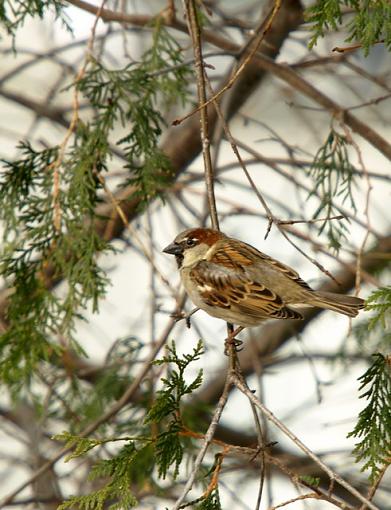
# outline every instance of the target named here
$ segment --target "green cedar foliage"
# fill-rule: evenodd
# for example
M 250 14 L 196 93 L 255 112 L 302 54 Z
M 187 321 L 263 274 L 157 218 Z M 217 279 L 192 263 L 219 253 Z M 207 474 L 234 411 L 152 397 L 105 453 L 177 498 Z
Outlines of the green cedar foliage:
M 306 10 L 306 20 L 311 23 L 311 30 L 313 33 L 309 45 L 311 49 L 316 44 L 319 37 L 323 37 L 327 31 L 331 29 L 336 30 L 340 27 L 346 26 L 348 34 L 344 41 L 361 44 L 367 56 L 372 46 L 382 41 L 390 48 L 391 46 L 391 3 L 387 0 L 318 0 Z M 344 8 L 353 10 L 353 15 L 344 14 Z
M 95 177 L 93 167 L 76 162 L 67 172 L 63 172 L 58 197 L 58 205 L 61 212 L 61 225 L 57 227 L 54 218 L 53 193 L 53 175 L 59 152 L 58 147 L 37 152 L 26 142 L 20 146 L 21 158 L 13 162 L 6 162 L 0 183 L 0 217 L 4 222 L 4 244 L 1 262 L 1 272 L 13 287 L 6 310 L 7 330 L 0 338 L 0 351 L 2 355 L 0 377 L 5 383 L 19 385 L 29 378 L 38 360 L 47 359 L 58 348 L 52 340 L 54 335 L 62 335 L 73 341 L 75 321 L 79 316 L 79 310 L 91 303 L 96 311 L 98 300 L 104 293 L 106 278 L 97 264 L 97 255 L 108 247 L 96 233 L 92 220 L 98 197 L 99 184 Z M 69 284 L 62 296 L 53 292 L 48 288 L 47 281 L 50 276 L 55 280 L 62 274 Z
M 367 300 L 366 308 L 375 312 L 365 325 L 371 334 L 372 331 L 377 339 L 377 346 L 383 348 L 387 355 L 385 356 L 379 353 L 373 355 L 373 363 L 359 379 L 361 383 L 359 390 L 365 390 L 360 397 L 368 400 L 367 406 L 360 412 L 358 421 L 353 431 L 347 437 L 355 437 L 359 439 L 353 451 L 357 461 L 365 461 L 361 470 L 370 470 L 370 480 L 374 483 L 382 468 L 390 463 L 391 447 L 391 359 L 390 355 L 391 341 L 390 323 L 391 315 L 391 287 L 388 286 L 375 290 Z M 359 336 L 365 333 L 360 329 Z
M 95 231 L 96 208 L 102 197 L 102 173 L 107 170 L 112 151 L 109 141 L 118 125 L 129 131 L 118 143 L 125 155 L 125 165 L 130 175 L 121 185 L 133 184 L 141 207 L 157 196 L 161 196 L 173 176 L 168 160 L 159 148 L 158 144 L 164 122 L 160 113 L 162 106 L 171 104 L 175 100 L 186 101 L 189 70 L 182 63 L 182 50 L 158 18 L 153 29 L 152 46 L 146 52 L 140 62 L 119 70 L 110 70 L 91 57 L 83 76 L 75 85 L 88 101 L 96 115 L 88 122 L 78 121 L 71 146 L 64 153 L 61 147 L 55 147 L 38 151 L 25 141 L 19 145 L 21 156 L 15 161 L 5 161 L 5 168 L 0 181 L 0 219 L 4 221 L 4 244 L 1 262 L 1 272 L 13 288 L 6 313 L 8 329 L 0 338 L 0 350 L 2 357 L 0 380 L 16 388 L 30 380 L 37 363 L 60 351 L 55 340 L 57 335 L 67 339 L 81 353 L 74 336 L 76 320 L 81 318 L 81 310 L 89 306 L 97 312 L 99 299 L 104 295 L 108 280 L 98 264 L 98 255 L 112 249 Z M 66 280 L 66 289 L 62 295 L 55 293 L 48 287 L 58 279 Z M 56 177 L 59 183 L 54 205 L 54 190 Z M 60 224 L 54 219 L 56 207 L 59 212 Z
M 377 323 L 380 323 L 385 330 L 391 327 L 390 323 L 391 315 L 391 285 L 386 287 L 382 287 L 378 289 L 371 294 L 367 300 L 366 304 L 366 308 L 375 312 L 369 324 L 369 330 L 376 326 Z
M 167 377 L 162 379 L 163 387 L 157 393 L 156 398 L 144 421 L 128 422 L 128 432 L 134 432 L 134 436 L 105 438 L 101 439 L 80 437 L 65 431 L 54 438 L 63 442 L 67 448 L 72 448 L 72 452 L 65 458 L 66 462 L 85 455 L 103 446 L 124 441 L 125 445 L 110 458 L 97 460 L 89 475 L 89 480 L 100 480 L 102 486 L 97 490 L 85 495 L 72 497 L 61 505 L 59 509 L 78 508 L 84 510 L 100 510 L 109 504 L 109 508 L 130 508 L 138 503 L 131 490 L 141 490 L 146 484 L 155 486 L 156 491 L 159 491 L 158 481 L 154 481 L 155 477 L 166 479 L 169 474 L 173 481 L 177 478 L 183 457 L 190 454 L 193 449 L 190 439 L 180 433 L 185 427 L 181 414 L 182 398 L 190 394 L 198 388 L 202 381 L 202 371 L 189 381 L 186 372 L 194 361 L 199 360 L 203 353 L 203 343 L 199 342 L 192 353 L 179 356 L 174 343 L 168 348 L 168 354 L 160 360 L 153 362 L 158 365 L 167 364 L 171 367 Z M 214 503 L 218 498 L 217 489 L 208 496 L 208 505 L 201 508 L 219 508 Z
M 77 86 L 95 110 L 95 117 L 86 134 L 88 143 L 84 142 L 84 159 L 88 158 L 88 154 L 97 149 L 105 153 L 109 152 L 108 137 L 112 129 L 119 124 L 128 131 L 117 143 L 124 153 L 127 162 L 125 166 L 129 171 L 130 176 L 121 185 L 131 184 L 135 186 L 134 196 L 138 197 L 141 208 L 145 207 L 153 198 L 162 197 L 166 188 L 171 182 L 174 176 L 167 158 L 158 146 L 164 124 L 164 120 L 160 112 L 163 105 L 169 106 L 175 102 L 184 104 L 188 98 L 189 68 L 182 63 L 182 50 L 158 17 L 153 32 L 153 44 L 144 54 L 140 63 L 133 63 L 121 70 L 110 70 L 97 60 L 92 60 L 83 78 L 77 82 Z
M 191 354 L 185 354 L 181 359 L 178 355 L 174 341 L 168 349 L 168 355 L 153 363 L 160 365 L 166 363 L 173 364 L 176 368 L 171 370 L 168 378 L 162 378 L 164 388 L 158 392 L 156 401 L 146 417 L 146 423 L 167 423 L 166 429 L 158 435 L 156 442 L 156 452 L 159 476 L 165 478 L 171 465 L 174 465 L 174 479 L 178 476 L 180 466 L 184 452 L 183 444 L 183 440 L 178 434 L 181 430 L 183 426 L 180 408 L 181 401 L 184 396 L 190 394 L 198 388 L 202 382 L 202 370 L 199 371 L 197 376 L 188 384 L 184 376 L 189 364 L 199 359 L 204 352 L 201 340 Z
M 218 489 L 218 487 L 214 488 L 209 494 L 207 494 L 205 498 L 203 498 L 199 505 L 198 505 L 194 508 L 197 510 L 221 510 L 221 504 Z
M 349 158 L 348 147 L 349 143 L 345 136 L 340 134 L 332 128 L 325 142 L 319 149 L 307 174 L 312 180 L 312 190 L 309 194 L 309 197 L 316 194 L 320 198 L 320 202 L 312 218 L 326 217 L 319 229 L 319 233 L 326 232 L 331 248 L 338 252 L 341 246 L 341 240 L 346 237 L 347 228 L 342 221 L 330 221 L 329 217 L 341 214 L 335 201 L 338 197 L 343 205 L 347 200 L 352 211 L 356 210 L 353 194 L 354 179 L 355 173 Z
M 49 12 L 54 13 L 56 19 L 60 19 L 65 27 L 71 32 L 71 29 L 68 18 L 64 11 L 64 3 L 60 0 L 2 0 L 0 3 L 0 26 L 3 25 L 9 35 L 15 36 L 18 28 L 22 26 L 28 17 L 38 17 L 42 19 Z
M 353 431 L 349 433 L 348 437 L 354 437 L 359 439 L 353 451 L 356 457 L 356 462 L 365 461 L 361 469 L 370 471 L 370 481 L 374 483 L 383 467 L 390 463 L 391 445 L 391 365 L 390 356 L 386 357 L 379 353 L 374 355 L 374 360 L 372 364 L 369 368 L 359 379 L 361 383 L 359 390 L 366 389 L 359 398 L 365 398 L 368 402 L 366 407 L 360 412 L 358 421 Z

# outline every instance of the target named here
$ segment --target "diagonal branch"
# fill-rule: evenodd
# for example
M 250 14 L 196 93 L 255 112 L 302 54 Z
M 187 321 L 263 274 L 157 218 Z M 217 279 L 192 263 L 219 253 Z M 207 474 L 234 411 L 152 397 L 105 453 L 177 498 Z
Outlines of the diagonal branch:
M 330 479 L 330 492 L 332 492 L 333 482 L 335 481 L 343 487 L 360 501 L 372 510 L 379 510 L 379 508 L 372 503 L 336 473 L 333 471 L 318 457 L 307 447 L 303 444 L 299 438 L 295 435 L 263 405 L 238 376 L 233 376 L 233 384 L 273 423 L 288 437 L 310 458 L 326 472 Z

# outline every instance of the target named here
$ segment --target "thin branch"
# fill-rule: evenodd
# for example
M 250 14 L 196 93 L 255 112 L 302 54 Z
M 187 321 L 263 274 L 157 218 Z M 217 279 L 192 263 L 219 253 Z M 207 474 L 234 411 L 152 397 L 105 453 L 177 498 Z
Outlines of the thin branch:
M 206 103 L 205 74 L 202 54 L 201 33 L 198 21 L 194 0 L 184 0 L 184 4 L 187 15 L 189 31 L 191 35 L 193 44 L 192 44 L 195 60 L 195 65 L 197 81 L 197 86 L 198 98 L 200 106 L 200 130 L 203 156 L 205 173 L 205 180 L 208 200 L 211 220 L 212 228 L 219 230 L 219 224 L 215 198 L 214 189 L 214 176 L 210 148 L 208 113 Z
M 223 116 L 221 109 L 218 103 L 215 101 L 213 103 L 219 118 L 222 123 L 225 134 L 231 145 L 232 150 L 237 158 L 242 169 L 254 192 L 265 210 L 269 224 L 265 236 L 265 240 L 269 233 L 272 225 L 275 224 L 280 232 L 291 245 L 318 268 L 338 285 L 341 283 L 325 268 L 315 258 L 311 257 L 294 242 L 290 238 L 280 224 L 280 220 L 273 214 L 262 194 L 258 189 L 246 167 L 226 121 Z M 209 90 L 213 93 L 212 87 L 208 79 L 207 83 Z
M 360 43 L 345 47 L 341 47 L 337 46 L 332 49 L 333 52 L 344 53 L 351 52 L 362 48 L 362 44 Z M 372 44 L 384 44 L 384 40 L 379 40 Z
M 367 498 L 370 502 L 371 501 L 375 494 L 387 470 L 390 464 L 386 464 L 381 470 L 379 474 L 367 493 Z M 363 504 L 360 508 L 359 510 L 366 510 L 367 506 L 366 504 Z
M 311 99 L 322 106 L 333 115 L 341 114 L 345 123 L 354 131 L 359 134 L 382 153 L 387 158 L 391 161 L 391 144 L 384 138 L 366 124 L 360 120 L 337 103 L 324 94 L 294 71 L 292 68 L 285 64 L 278 64 L 268 57 L 260 52 L 257 52 L 253 61 L 254 65 L 258 66 L 263 70 L 270 72 L 280 79 L 287 83 L 293 88 Z M 144 26 L 152 20 L 151 16 L 133 15 L 127 15 L 106 9 L 102 9 L 101 18 L 105 21 L 115 21 L 126 22 L 141 26 Z M 236 55 L 240 52 L 240 46 L 216 32 L 204 30 L 203 33 L 204 40 L 222 49 L 231 54 Z M 67 0 L 68 2 L 81 8 L 91 13 L 96 14 L 98 8 L 82 0 Z M 186 24 L 175 19 L 170 26 L 183 32 L 186 32 Z
M 331 469 L 317 456 L 292 432 L 267 408 L 262 404 L 256 396 L 252 393 L 241 379 L 235 374 L 233 377 L 233 382 L 236 387 L 275 425 L 288 437 L 292 440 L 292 442 L 319 466 L 329 477 L 331 482 L 335 481 L 337 482 L 360 501 L 368 506 L 372 510 L 381 510 L 372 503 L 347 482 Z
M 319 309 L 310 308 L 303 311 L 304 317 L 304 321 L 272 321 L 265 324 L 261 330 L 254 330 L 254 346 L 258 357 L 263 358 L 268 356 L 274 353 L 294 336 L 300 333 L 317 317 L 322 313 Z M 378 244 L 371 249 L 367 251 L 362 261 L 363 268 L 369 272 L 378 271 L 385 267 L 389 264 L 391 249 L 391 236 L 387 236 L 379 239 Z M 225 380 L 220 368 L 215 371 L 215 377 L 205 386 L 201 390 L 195 398 L 196 401 L 202 401 L 210 403 L 217 401 L 224 385 Z M 339 290 L 332 281 L 325 281 L 317 290 L 329 292 L 347 292 L 355 285 L 355 278 L 354 271 L 347 271 L 345 267 L 337 273 L 338 279 L 342 282 L 342 286 Z M 254 370 L 253 358 L 254 356 L 253 350 L 245 349 L 238 354 L 242 371 L 246 375 L 252 374 Z
M 229 89 L 230 89 L 246 66 L 254 56 L 258 50 L 266 35 L 271 29 L 273 21 L 281 7 L 281 0 L 275 0 L 274 4 L 270 11 L 262 21 L 258 27 L 254 29 L 254 36 L 246 45 L 244 49 L 243 47 L 242 53 L 246 55 L 245 57 L 232 74 L 227 83 L 216 93 L 212 95 L 212 97 L 207 100 L 205 95 L 205 101 L 201 103 L 198 107 L 182 117 L 173 121 L 172 124 L 177 125 L 193 115 L 200 110 L 205 108 L 210 104 L 216 101 Z
M 122 395 L 105 413 L 92 423 L 85 428 L 79 435 L 81 437 L 87 437 L 97 430 L 102 423 L 107 423 L 112 418 L 126 405 L 127 405 L 139 388 L 141 382 L 149 371 L 151 367 L 151 363 L 156 357 L 161 349 L 165 344 L 169 335 L 176 324 L 176 320 L 170 319 L 158 340 L 153 345 L 149 354 L 132 383 L 129 387 Z M 38 469 L 27 479 L 0 501 L 0 509 L 10 504 L 18 494 L 48 471 L 52 466 L 72 449 L 72 446 L 60 450 L 49 460 Z M 178 308 L 181 309 L 185 299 L 183 295 L 178 302 Z
M 223 411 L 227 401 L 231 385 L 232 385 L 232 379 L 231 372 L 228 372 L 224 388 L 217 404 L 207 431 L 204 438 L 203 443 L 193 465 L 191 474 L 181 494 L 173 506 L 172 510 L 179 510 L 185 498 L 194 485 L 196 475 L 207 450 L 212 441 Z
M 314 492 L 304 494 L 288 500 L 284 502 L 274 506 L 271 507 L 267 510 L 276 510 L 280 508 L 284 507 L 292 503 L 293 503 L 307 499 L 323 499 L 320 495 Z

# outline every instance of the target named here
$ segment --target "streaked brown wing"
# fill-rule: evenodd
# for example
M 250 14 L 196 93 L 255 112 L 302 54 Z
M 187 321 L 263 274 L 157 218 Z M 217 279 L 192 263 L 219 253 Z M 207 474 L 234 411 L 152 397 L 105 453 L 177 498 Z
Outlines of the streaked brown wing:
M 310 291 L 314 290 L 301 278 L 297 272 L 288 266 L 266 255 L 263 256 L 265 256 L 267 261 L 270 262 L 273 266 L 277 268 L 282 272 L 289 278 L 294 281 L 303 288 Z
M 238 269 L 243 268 L 257 262 L 261 258 L 265 263 L 269 264 L 302 287 L 307 290 L 314 291 L 304 280 L 303 281 L 297 272 L 288 266 L 278 261 L 259 251 L 250 245 L 238 241 L 231 238 L 229 241 L 222 241 L 219 247 L 215 252 L 210 260 L 210 261 L 232 269 Z
M 250 279 L 243 273 L 234 272 L 232 267 L 227 264 L 223 268 L 210 262 L 202 261 L 195 266 L 190 272 L 190 277 L 207 305 L 228 309 L 234 309 L 243 313 L 258 317 L 287 318 L 302 319 L 302 315 L 296 311 L 291 309 L 286 306 L 278 295 L 263 285 Z

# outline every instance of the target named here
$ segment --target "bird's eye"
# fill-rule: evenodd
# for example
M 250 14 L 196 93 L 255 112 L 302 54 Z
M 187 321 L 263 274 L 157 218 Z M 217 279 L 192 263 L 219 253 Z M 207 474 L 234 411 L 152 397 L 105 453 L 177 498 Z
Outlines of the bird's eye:
M 186 241 L 186 245 L 190 247 L 195 245 L 196 243 L 195 239 L 191 238 L 188 238 Z

